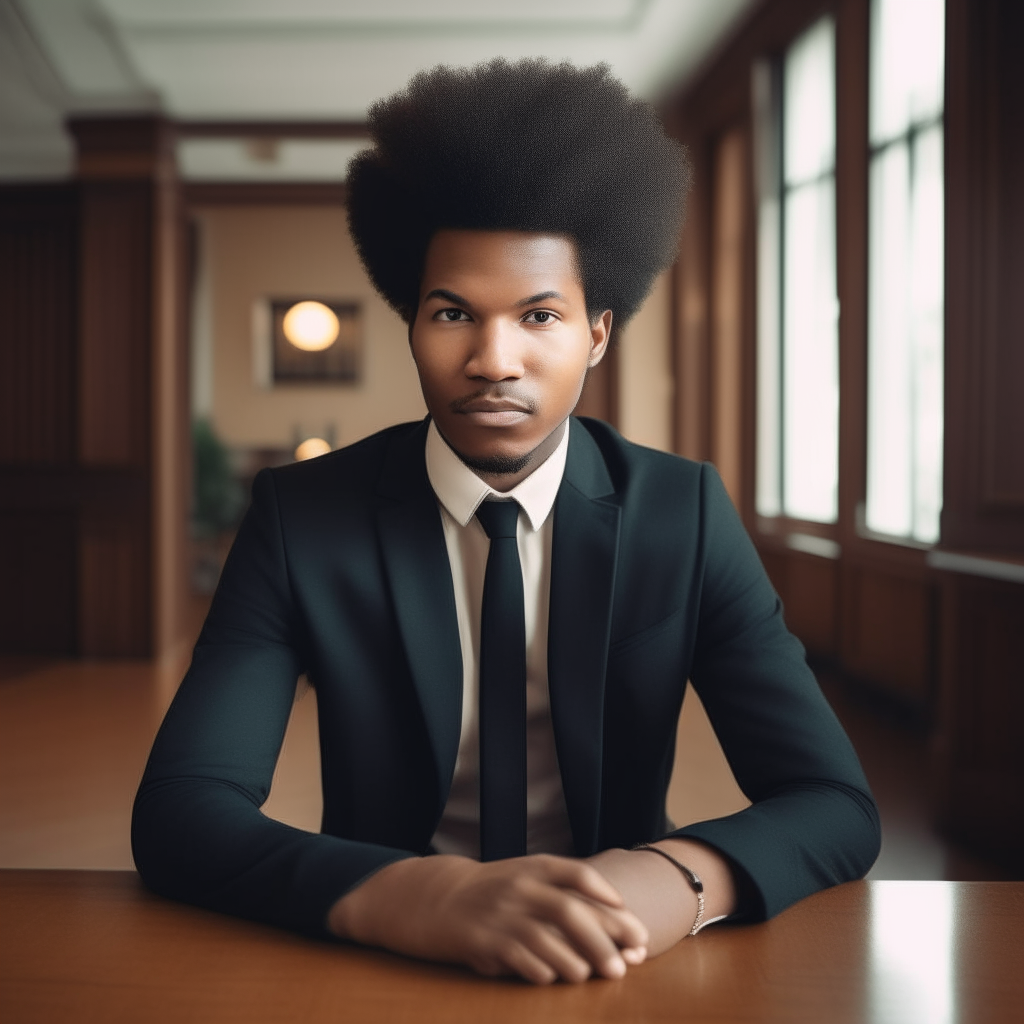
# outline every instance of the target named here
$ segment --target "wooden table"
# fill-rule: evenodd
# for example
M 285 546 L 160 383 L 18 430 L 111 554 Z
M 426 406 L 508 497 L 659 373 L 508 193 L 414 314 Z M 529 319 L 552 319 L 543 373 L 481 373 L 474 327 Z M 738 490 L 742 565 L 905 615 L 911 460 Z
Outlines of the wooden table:
M 531 1024 L 613 1021 L 648 1022 L 892 1022 L 896 1024 L 1024 1021 L 1024 883 L 857 882 L 813 896 L 764 925 L 712 928 L 618 980 L 535 988 L 517 982 L 484 980 L 458 969 L 419 963 L 380 952 L 321 943 L 162 900 L 146 892 L 132 872 L 4 871 L 0 873 L 0 1020 L 4 1024 L 80 1022 L 204 1022 L 252 1024 L 275 1022 L 511 1022 Z

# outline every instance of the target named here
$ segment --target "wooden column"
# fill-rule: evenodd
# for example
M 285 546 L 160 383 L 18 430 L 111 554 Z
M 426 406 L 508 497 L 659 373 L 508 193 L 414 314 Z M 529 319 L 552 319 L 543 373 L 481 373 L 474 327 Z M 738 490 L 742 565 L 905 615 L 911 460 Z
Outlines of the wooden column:
M 186 350 L 182 316 L 183 252 L 179 186 L 175 175 L 170 127 L 160 118 L 75 119 L 69 124 L 77 144 L 80 185 L 77 413 L 77 457 L 83 483 L 80 508 L 78 575 L 78 649 L 85 655 L 154 655 L 172 646 L 179 636 L 185 591 L 184 556 L 188 456 Z

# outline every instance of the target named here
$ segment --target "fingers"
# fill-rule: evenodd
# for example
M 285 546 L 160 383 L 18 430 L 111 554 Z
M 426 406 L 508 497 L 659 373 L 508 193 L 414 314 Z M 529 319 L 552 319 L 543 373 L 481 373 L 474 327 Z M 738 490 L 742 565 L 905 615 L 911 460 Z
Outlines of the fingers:
M 578 983 L 585 981 L 592 973 L 592 965 L 583 957 L 566 941 L 565 937 L 553 929 L 544 925 L 534 923 L 524 931 L 520 941 L 533 955 L 544 963 L 557 977 L 567 982 Z
M 598 904 L 591 904 L 605 931 L 621 951 L 630 950 L 644 950 L 644 955 L 639 962 L 645 957 L 649 939 L 648 929 L 636 915 L 627 909 L 610 909 Z
M 626 963 L 621 956 L 618 943 L 613 935 L 630 936 L 630 941 L 622 943 L 634 948 L 643 944 L 631 938 L 640 936 L 643 927 L 637 920 L 635 929 L 630 920 L 632 916 L 628 911 L 622 910 L 611 912 L 583 901 L 570 894 L 545 888 L 536 894 L 535 900 L 536 914 L 557 928 L 568 942 L 595 972 L 607 978 L 620 978 L 626 973 Z
M 478 973 L 491 976 L 506 974 L 517 975 L 534 984 L 549 984 L 559 979 L 560 975 L 556 969 L 521 942 L 508 938 L 488 958 L 469 962 Z
M 552 926 L 532 921 L 523 926 L 516 937 L 506 936 L 497 942 L 491 954 L 484 963 L 472 964 L 479 972 L 489 974 L 514 973 L 535 984 L 547 984 L 560 979 L 570 983 L 582 983 L 594 973 L 594 967 L 570 945 L 565 936 Z
M 572 889 L 587 898 L 614 908 L 620 908 L 624 906 L 623 898 L 616 888 L 595 868 L 583 861 L 549 855 L 536 855 L 529 858 L 549 881 L 564 888 Z

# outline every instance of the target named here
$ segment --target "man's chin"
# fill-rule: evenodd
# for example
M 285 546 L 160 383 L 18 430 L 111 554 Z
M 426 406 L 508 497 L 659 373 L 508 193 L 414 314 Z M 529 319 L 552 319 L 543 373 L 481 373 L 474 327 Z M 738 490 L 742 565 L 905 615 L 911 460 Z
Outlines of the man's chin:
M 439 432 L 449 447 L 466 466 L 478 474 L 500 477 L 521 474 L 533 465 L 543 463 L 563 434 L 558 426 L 535 446 L 520 454 L 514 450 L 522 444 L 508 443 L 513 440 L 506 436 L 504 444 L 496 443 L 498 439 L 491 430 L 483 434 L 477 433 L 475 440 L 484 442 L 474 452 L 469 452 L 448 437 L 435 418 Z M 492 447 L 491 452 L 486 449 Z
M 453 451 L 466 466 L 475 472 L 498 476 L 507 475 L 514 475 L 520 473 L 530 465 L 534 455 L 534 451 L 530 451 L 520 456 L 512 456 L 505 454 L 499 454 L 479 456 L 470 456 L 453 447 Z

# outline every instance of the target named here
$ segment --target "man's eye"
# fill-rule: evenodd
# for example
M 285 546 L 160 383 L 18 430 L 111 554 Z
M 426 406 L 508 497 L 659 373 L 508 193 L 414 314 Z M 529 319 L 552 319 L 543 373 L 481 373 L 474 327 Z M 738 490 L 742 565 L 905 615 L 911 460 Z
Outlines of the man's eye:
M 455 308 L 448 308 L 439 311 L 435 314 L 435 318 L 447 322 L 455 322 L 469 319 L 468 315 L 462 310 Z
M 546 324 L 555 319 L 553 314 L 547 311 L 537 310 L 529 313 L 523 319 L 525 323 L 542 324 Z

